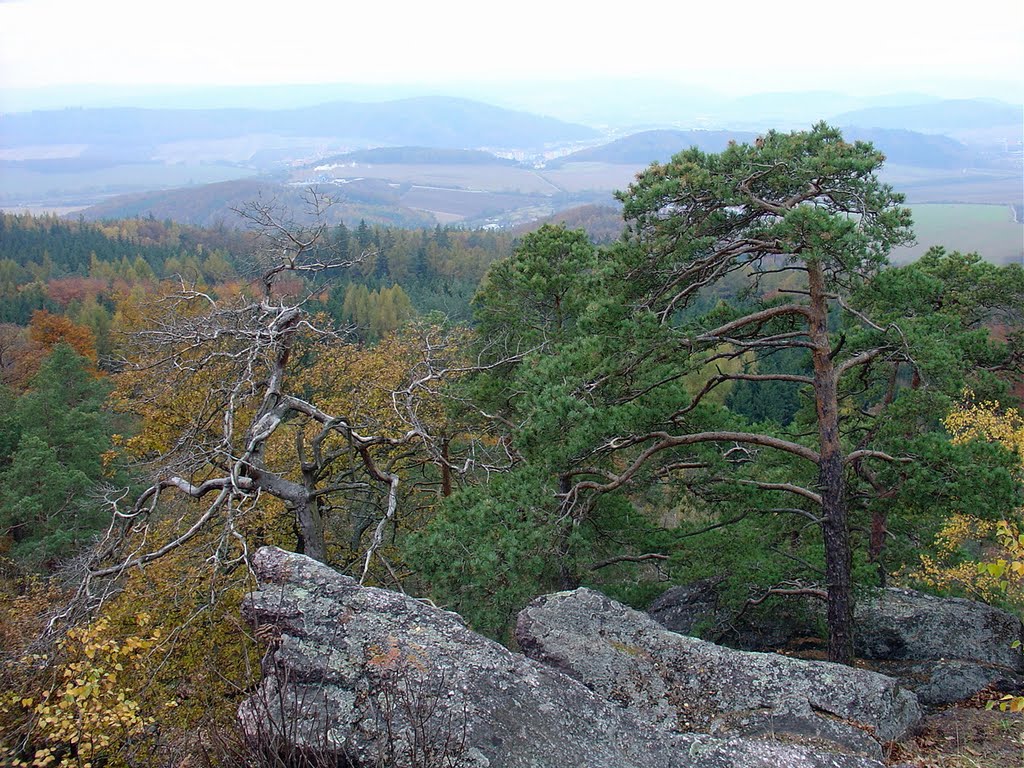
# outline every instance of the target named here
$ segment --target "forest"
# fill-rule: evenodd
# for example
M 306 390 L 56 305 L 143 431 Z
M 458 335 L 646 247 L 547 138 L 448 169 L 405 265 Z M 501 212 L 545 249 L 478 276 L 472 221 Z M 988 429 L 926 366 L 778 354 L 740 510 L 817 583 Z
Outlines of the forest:
M 302 216 L 261 198 L 238 211 L 242 227 L 204 229 L 151 218 L 93 221 L 0 213 L 0 576 L 0 765 L 67 766 L 247 765 L 235 712 L 259 679 L 263 644 L 239 619 L 239 603 L 252 588 L 251 555 L 264 544 L 300 552 L 364 583 L 410 594 L 459 613 L 474 630 L 510 645 L 515 614 L 537 595 L 586 585 L 640 610 L 671 586 L 714 579 L 730 621 L 697 629 L 717 641 L 738 621 L 781 616 L 813 627 L 830 661 L 854 664 L 855 604 L 880 586 L 902 585 L 1024 610 L 1024 418 L 1017 409 L 1024 366 L 1024 269 L 936 246 L 911 264 L 892 265 L 888 253 L 914 241 L 913 221 L 901 193 L 879 180 L 882 153 L 822 123 L 799 133 L 772 132 L 713 154 L 692 147 L 651 165 L 617 196 L 623 216 L 620 236 L 597 244 L 584 231 L 552 222 L 530 232 L 326 223 L 330 202 L 310 188 Z

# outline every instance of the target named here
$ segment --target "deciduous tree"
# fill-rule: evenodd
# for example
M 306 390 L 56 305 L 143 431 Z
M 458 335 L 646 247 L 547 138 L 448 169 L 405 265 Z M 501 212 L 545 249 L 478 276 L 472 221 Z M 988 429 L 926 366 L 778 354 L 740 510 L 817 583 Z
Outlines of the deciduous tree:
M 380 493 L 381 501 L 359 573 L 365 578 L 374 555 L 379 558 L 387 527 L 395 521 L 408 454 L 423 451 L 414 461 L 432 463 L 442 475 L 456 468 L 422 401 L 433 398 L 439 382 L 458 368 L 458 344 L 434 327 L 405 337 L 408 346 L 396 360 L 387 359 L 387 344 L 377 362 L 345 341 L 346 329 L 331 327 L 327 318 L 307 312 L 308 296 L 323 292 L 317 280 L 325 273 L 352 265 L 350 258 L 335 258 L 322 223 L 306 228 L 284 218 L 273 206 L 259 201 L 244 212 L 263 246 L 254 255 L 258 276 L 252 288 L 224 295 L 185 284 L 156 303 L 148 317 L 135 318 L 133 363 L 118 379 L 123 408 L 143 416 L 140 433 L 128 446 L 153 469 L 152 483 L 129 504 L 112 498 L 115 522 L 92 567 L 92 576 L 108 576 L 154 560 L 210 531 L 218 529 L 215 561 L 244 557 L 248 541 L 239 519 L 257 509 L 283 507 L 293 520 L 298 550 L 324 562 L 329 559 L 324 510 L 347 508 L 351 496 Z M 168 493 L 202 504 L 189 526 L 160 546 L 125 555 L 124 543 L 158 519 Z M 302 279 L 309 290 L 306 297 L 278 290 L 280 281 Z M 374 395 L 372 409 L 359 399 L 330 391 L 340 382 L 351 392 Z M 359 381 L 358 366 L 381 378 L 381 382 Z M 314 195 L 309 199 L 317 214 L 323 201 Z

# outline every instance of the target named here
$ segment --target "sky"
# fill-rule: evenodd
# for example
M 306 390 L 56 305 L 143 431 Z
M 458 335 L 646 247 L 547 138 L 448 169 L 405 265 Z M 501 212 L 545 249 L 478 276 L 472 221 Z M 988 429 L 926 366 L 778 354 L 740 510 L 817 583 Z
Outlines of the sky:
M 752 1 L 635 0 L 601 3 L 590 0 L 435 0 L 431 2 L 399 0 L 248 0 L 0 0 L 0 89 L 77 85 L 220 85 L 304 83 L 385 83 L 506 82 L 556 78 L 653 77 L 699 85 L 731 95 L 778 91 L 828 89 L 863 95 L 911 90 L 946 96 L 996 95 L 1024 97 L 1024 3 L 1019 0 L 977 0 L 964 4 L 895 0 L 828 3 L 821 0 Z

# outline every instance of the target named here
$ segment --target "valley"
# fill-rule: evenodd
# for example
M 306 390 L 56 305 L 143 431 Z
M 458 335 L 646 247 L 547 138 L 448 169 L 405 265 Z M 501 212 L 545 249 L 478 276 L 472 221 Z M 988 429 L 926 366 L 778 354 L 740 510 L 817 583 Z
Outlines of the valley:
M 792 127 L 801 112 L 813 121 L 815 94 L 788 98 L 786 112 L 767 110 L 761 121 L 738 118 L 738 109 L 720 105 L 693 125 L 721 120 L 724 127 L 680 129 L 669 124 L 633 127 L 625 121 L 593 126 L 459 98 L 423 96 L 380 102 L 335 102 L 284 109 L 136 109 L 88 108 L 0 114 L 0 208 L 13 212 L 55 212 L 95 219 L 147 215 L 202 226 L 238 224 L 233 211 L 258 194 L 292 202 L 312 186 L 334 201 L 331 220 L 417 227 L 436 224 L 499 229 L 522 227 L 586 205 L 616 206 L 614 191 L 625 189 L 650 162 L 662 162 L 689 145 L 717 153 L 731 142 L 752 142 L 764 129 Z M 918 245 L 895 252 L 897 262 L 915 258 L 933 243 L 980 250 L 999 264 L 1024 258 L 1022 231 L 1011 206 L 1024 204 L 1020 108 L 988 101 L 938 100 L 924 104 L 863 106 L 831 116 L 850 139 L 870 141 L 888 157 L 881 179 L 897 188 L 915 210 Z M 821 107 L 849 106 L 849 102 L 816 95 Z

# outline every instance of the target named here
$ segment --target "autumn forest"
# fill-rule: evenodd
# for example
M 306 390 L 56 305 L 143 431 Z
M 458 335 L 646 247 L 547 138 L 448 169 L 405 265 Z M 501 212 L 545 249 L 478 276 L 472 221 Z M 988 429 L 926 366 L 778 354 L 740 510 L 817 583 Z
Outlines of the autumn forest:
M 894 584 L 1024 610 L 1024 420 L 1017 409 L 1024 369 L 1024 269 L 938 246 L 897 267 L 888 254 L 914 241 L 914 222 L 900 190 L 880 180 L 882 153 L 822 123 L 802 132 L 772 132 L 716 153 L 689 148 L 643 170 L 618 195 L 617 234 L 553 220 L 520 229 L 406 228 L 331 219 L 331 199 L 312 185 L 296 209 L 261 196 L 238 208 L 233 224 L 206 228 L 149 217 L 107 220 L 0 213 L 0 662 L 0 764 L 45 766 L 245 765 L 245 744 L 234 723 L 239 704 L 258 682 L 266 644 L 239 617 L 239 603 L 253 587 L 251 556 L 265 544 L 305 554 L 365 584 L 399 591 L 459 613 L 474 630 L 509 645 L 516 614 L 537 595 L 586 585 L 640 610 L 671 586 L 714 580 L 728 621 L 698 627 L 698 634 L 717 641 L 767 616 L 804 626 L 830 661 L 854 664 L 855 604 L 876 589 Z

